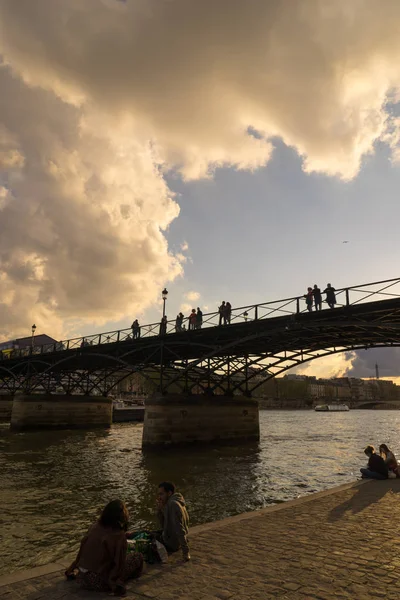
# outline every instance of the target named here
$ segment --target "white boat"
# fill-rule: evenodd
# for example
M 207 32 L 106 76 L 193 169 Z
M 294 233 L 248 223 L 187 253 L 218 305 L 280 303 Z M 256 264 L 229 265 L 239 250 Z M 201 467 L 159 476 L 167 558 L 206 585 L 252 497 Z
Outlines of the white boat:
M 325 404 L 323 405 L 318 405 L 315 407 L 315 411 L 324 412 L 333 412 L 344 411 L 348 411 L 350 410 L 348 405 L 344 404 Z

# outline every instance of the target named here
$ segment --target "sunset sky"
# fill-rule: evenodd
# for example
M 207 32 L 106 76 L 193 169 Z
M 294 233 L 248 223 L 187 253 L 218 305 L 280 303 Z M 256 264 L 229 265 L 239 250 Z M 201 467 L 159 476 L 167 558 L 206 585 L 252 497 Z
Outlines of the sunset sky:
M 167 315 L 171 318 L 198 305 L 211 312 L 224 299 L 237 306 L 305 293 L 307 285 L 332 283 L 340 287 L 399 276 L 400 164 L 400 2 L 396 0 L 217 0 L 0 0 L 0 338 L 7 339 L 28 335 L 34 321 L 38 332 L 61 338 L 130 326 L 136 316 L 143 324 L 160 319 L 162 287 L 168 287 Z M 305 372 L 331 376 L 348 368 L 353 375 L 372 376 L 376 359 L 384 376 L 400 375 L 398 352 L 383 349 L 355 357 L 340 356 L 309 364 Z

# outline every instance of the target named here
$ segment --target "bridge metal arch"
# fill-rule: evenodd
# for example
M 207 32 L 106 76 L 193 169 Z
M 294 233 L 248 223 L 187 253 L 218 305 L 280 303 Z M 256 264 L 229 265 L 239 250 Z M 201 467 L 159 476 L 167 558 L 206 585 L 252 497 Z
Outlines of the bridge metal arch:
M 163 393 L 179 390 L 190 394 L 196 387 L 211 395 L 220 391 L 228 395 L 236 393 L 251 394 L 265 381 L 294 367 L 323 356 L 365 348 L 400 346 L 400 296 L 388 300 L 344 306 L 333 311 L 327 310 L 312 314 L 288 315 L 196 331 L 180 332 L 172 335 L 152 336 L 144 339 L 85 346 L 71 349 L 59 348 L 53 352 L 15 356 L 7 365 L 4 360 L 0 361 L 0 389 L 55 392 L 59 386 L 67 393 L 107 394 L 129 375 L 140 372 L 147 381 L 155 382 L 155 375 L 159 376 L 158 389 Z

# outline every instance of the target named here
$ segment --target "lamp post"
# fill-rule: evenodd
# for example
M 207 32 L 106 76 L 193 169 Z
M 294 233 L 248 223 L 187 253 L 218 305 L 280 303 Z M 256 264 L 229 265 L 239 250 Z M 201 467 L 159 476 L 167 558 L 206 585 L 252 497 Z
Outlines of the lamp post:
M 33 351 L 34 343 L 34 337 L 36 329 L 36 326 L 37 325 L 33 324 L 31 329 L 32 331 L 31 346 Z
M 166 288 L 164 288 L 163 292 L 162 290 L 163 307 L 163 319 L 165 315 L 165 310 L 166 302 L 168 294 L 168 292 Z

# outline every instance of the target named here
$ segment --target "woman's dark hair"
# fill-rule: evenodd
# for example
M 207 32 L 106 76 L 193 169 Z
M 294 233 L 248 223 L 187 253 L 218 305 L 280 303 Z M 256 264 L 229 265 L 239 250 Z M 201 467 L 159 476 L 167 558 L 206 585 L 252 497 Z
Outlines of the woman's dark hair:
M 107 504 L 103 510 L 99 520 L 99 523 L 105 527 L 107 527 L 118 530 L 122 530 L 127 531 L 129 519 L 129 515 L 126 507 L 124 503 L 120 500 L 113 500 Z
M 366 447 L 364 451 L 365 454 L 374 454 L 375 452 L 375 448 L 371 445 L 370 445 Z
M 379 451 L 381 452 L 383 451 L 386 455 L 387 456 L 390 451 L 391 453 L 391 451 L 386 444 L 381 444 L 379 447 Z
M 163 488 L 167 493 L 170 492 L 173 494 L 175 493 L 175 485 L 171 482 L 161 482 L 158 487 L 161 488 Z

